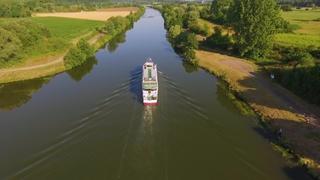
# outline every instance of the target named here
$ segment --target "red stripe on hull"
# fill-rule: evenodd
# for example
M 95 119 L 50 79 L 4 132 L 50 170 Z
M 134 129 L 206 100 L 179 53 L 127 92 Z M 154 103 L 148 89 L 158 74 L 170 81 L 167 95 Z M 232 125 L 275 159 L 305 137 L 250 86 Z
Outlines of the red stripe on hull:
M 157 103 L 144 103 L 145 106 L 157 106 L 159 104 Z

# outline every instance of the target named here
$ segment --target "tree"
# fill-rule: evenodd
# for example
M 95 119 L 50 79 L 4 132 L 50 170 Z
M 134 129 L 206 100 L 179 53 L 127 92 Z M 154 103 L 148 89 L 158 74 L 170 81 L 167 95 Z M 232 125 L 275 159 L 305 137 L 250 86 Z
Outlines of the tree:
M 218 23 L 221 24 L 223 24 L 227 22 L 227 19 L 229 12 L 230 7 L 232 6 L 233 0 L 214 0 L 211 5 L 211 9 L 213 16 L 213 20 Z
M 17 58 L 19 55 L 22 49 L 22 44 L 19 39 L 19 38 L 9 31 L 6 30 L 2 28 L 0 28 L 0 62 L 6 62 Z
M 277 22 L 280 18 L 280 11 L 275 0 L 236 0 L 233 9 L 232 20 L 232 24 L 234 29 L 236 33 L 235 35 L 236 43 L 238 49 L 241 55 L 255 59 L 263 57 L 268 53 L 272 46 L 272 42 L 273 36 L 277 31 Z
M 169 33 L 170 38 L 174 39 L 175 38 L 182 32 L 182 29 L 180 25 L 175 25 L 171 27 L 170 26 Z
M 222 28 L 218 26 L 215 26 L 214 28 L 214 32 L 211 36 L 207 38 L 206 42 L 210 47 L 215 48 L 222 49 L 226 50 L 227 49 L 232 45 L 231 42 L 231 38 L 228 34 L 224 35 L 223 36 Z
M 186 12 L 184 19 L 184 27 L 188 28 L 190 24 L 195 23 L 193 22 L 197 21 L 198 18 L 200 18 L 200 14 L 199 11 L 191 11 L 187 13 Z

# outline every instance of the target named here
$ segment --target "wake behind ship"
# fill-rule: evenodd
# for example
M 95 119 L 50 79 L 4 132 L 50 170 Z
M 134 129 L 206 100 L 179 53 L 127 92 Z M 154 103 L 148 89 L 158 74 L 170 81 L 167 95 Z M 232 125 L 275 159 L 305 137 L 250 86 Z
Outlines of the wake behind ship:
M 144 105 L 156 105 L 158 102 L 158 82 L 157 69 L 157 65 L 151 60 L 153 59 L 148 59 L 144 65 L 143 64 L 143 69 L 142 76 L 143 74 L 142 81 L 142 89 L 143 101 Z

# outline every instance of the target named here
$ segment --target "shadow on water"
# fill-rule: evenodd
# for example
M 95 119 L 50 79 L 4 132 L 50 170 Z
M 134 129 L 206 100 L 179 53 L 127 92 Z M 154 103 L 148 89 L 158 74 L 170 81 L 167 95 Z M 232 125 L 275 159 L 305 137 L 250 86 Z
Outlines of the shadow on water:
M 78 82 L 82 80 L 83 79 L 85 75 L 89 74 L 92 70 L 94 66 L 98 64 L 98 62 L 95 57 L 91 57 L 93 58 L 88 59 L 85 63 L 79 66 L 68 71 L 67 72 L 70 77 L 74 80 Z
M 197 72 L 198 71 L 198 67 L 189 63 L 185 61 L 182 61 L 182 64 L 185 70 L 185 72 L 190 73 Z
M 134 95 L 134 99 L 141 104 L 143 104 L 142 93 L 142 77 L 141 79 L 142 74 L 142 70 L 140 66 L 136 66 L 130 73 L 130 86 L 129 88 L 131 93 Z
M 42 78 L 24 81 L 5 84 L 0 85 L 0 109 L 3 110 L 7 110 L 9 111 L 19 107 L 23 105 L 32 99 L 32 95 L 37 91 L 45 84 L 46 84 L 50 81 L 52 77 L 45 77 L 47 78 Z

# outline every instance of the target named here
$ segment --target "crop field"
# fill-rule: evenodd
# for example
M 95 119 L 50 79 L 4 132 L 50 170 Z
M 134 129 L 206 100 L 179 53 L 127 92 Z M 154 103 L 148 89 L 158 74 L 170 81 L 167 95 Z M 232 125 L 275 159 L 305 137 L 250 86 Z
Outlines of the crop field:
M 297 10 L 285 12 L 282 13 L 282 16 L 293 25 L 298 28 L 293 32 L 295 33 L 290 33 L 280 34 L 276 35 L 275 39 L 279 44 L 287 46 L 305 47 L 310 46 L 320 46 L 320 9 L 315 9 L 317 10 Z
M 104 24 L 104 22 L 100 21 L 87 20 L 79 19 L 64 18 L 58 17 L 32 17 L 31 19 L 35 22 L 36 22 L 43 25 L 48 28 L 54 37 L 58 38 L 62 38 L 65 40 L 71 40 L 75 38 L 90 32 L 95 29 L 95 28 Z
M 83 19 L 101 21 L 105 21 L 111 17 L 116 16 L 126 16 L 130 14 L 132 12 L 134 12 L 138 10 L 138 8 L 134 7 L 129 7 L 125 8 L 109 8 L 96 11 L 91 11 L 71 12 L 67 12 L 47 13 L 37 13 L 32 16 L 37 17 L 61 17 L 68 18 Z

